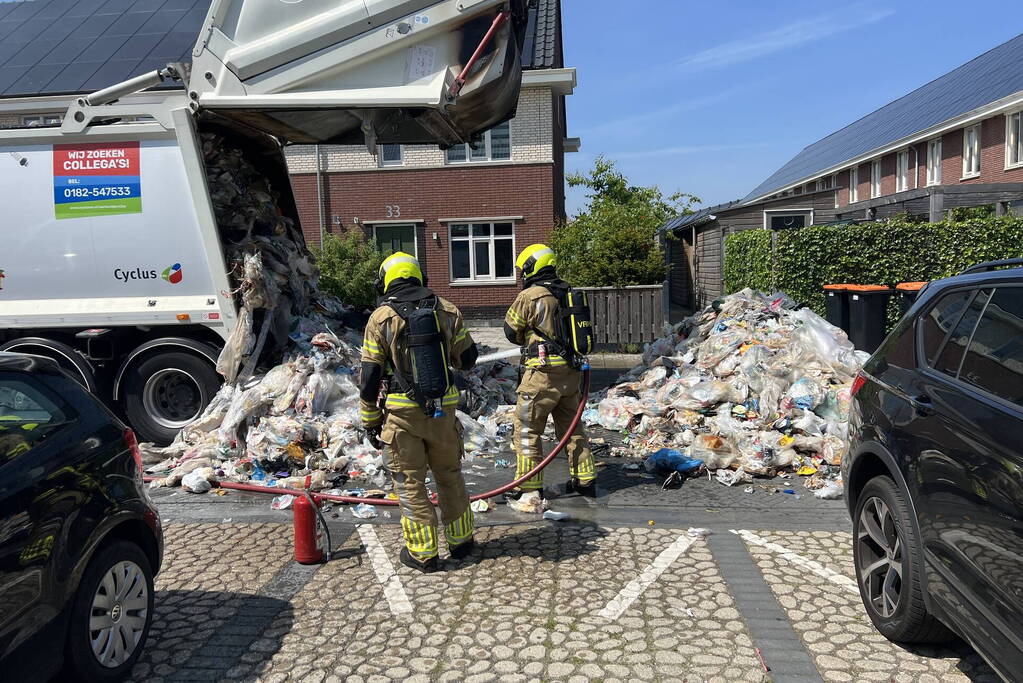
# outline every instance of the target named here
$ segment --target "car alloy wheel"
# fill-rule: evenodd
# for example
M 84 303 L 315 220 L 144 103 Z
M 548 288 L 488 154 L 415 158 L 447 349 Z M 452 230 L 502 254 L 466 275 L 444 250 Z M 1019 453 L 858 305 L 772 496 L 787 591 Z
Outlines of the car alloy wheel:
M 888 505 L 879 497 L 871 497 L 861 508 L 858 533 L 856 541 L 858 545 L 858 575 L 863 586 L 864 592 L 876 613 L 885 618 L 891 618 L 897 610 L 902 594 L 904 561 L 901 533 Z
M 104 667 L 115 668 L 127 661 L 137 648 L 145 630 L 148 608 L 148 590 L 146 578 L 141 568 L 129 559 L 114 565 L 104 576 L 94 594 L 89 622 L 89 640 L 96 659 Z

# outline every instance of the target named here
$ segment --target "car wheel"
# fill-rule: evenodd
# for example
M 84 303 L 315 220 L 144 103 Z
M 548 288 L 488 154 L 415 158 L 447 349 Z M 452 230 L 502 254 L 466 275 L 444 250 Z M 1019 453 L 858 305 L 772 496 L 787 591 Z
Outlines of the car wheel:
M 137 545 L 126 541 L 117 541 L 102 549 L 90 562 L 73 601 L 68 633 L 66 665 L 68 676 L 81 681 L 114 681 L 122 679 L 136 663 L 142 651 L 152 622 L 154 601 L 153 572 L 147 556 Z
M 220 387 L 220 379 L 209 362 L 187 353 L 172 352 L 153 355 L 143 360 L 130 369 L 125 380 L 124 409 L 130 423 L 145 441 L 151 441 L 161 445 L 169 444 L 182 428 L 200 416 Z
M 921 586 L 922 558 L 905 495 L 890 477 L 880 476 L 869 481 L 860 493 L 854 516 L 853 547 L 855 570 L 862 601 L 870 618 L 880 633 L 891 641 L 919 643 L 948 641 L 951 633 L 927 611 Z

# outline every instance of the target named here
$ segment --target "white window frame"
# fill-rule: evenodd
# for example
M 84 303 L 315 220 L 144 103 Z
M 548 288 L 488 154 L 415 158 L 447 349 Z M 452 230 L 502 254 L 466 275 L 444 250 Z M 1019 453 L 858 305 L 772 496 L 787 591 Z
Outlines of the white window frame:
M 831 190 L 836 188 L 836 174 L 825 176 L 817 179 L 815 185 L 815 191 L 819 192 L 824 191 Z
M 942 180 L 942 139 L 940 137 L 927 141 L 926 186 L 940 185 Z
M 885 177 L 881 175 L 881 161 L 879 157 L 871 163 L 871 199 L 877 199 L 881 194 L 881 179 Z
M 1023 167 L 1023 110 L 1006 114 L 1006 123 L 1005 170 Z M 1015 155 L 1016 159 L 1012 160 Z
M 763 211 L 763 221 L 764 229 L 771 230 L 771 218 L 776 216 L 799 215 L 805 215 L 808 219 L 804 226 L 809 226 L 814 224 L 814 210 L 809 206 L 804 208 L 780 209 Z
M 378 162 L 380 167 L 396 167 L 405 165 L 404 145 L 400 144 L 395 145 L 378 145 Z M 397 147 L 399 152 L 399 158 L 396 160 L 384 160 L 383 147 Z
M 903 192 L 909 190 L 909 149 L 900 150 L 896 155 L 896 168 L 895 172 L 896 192 Z
M 454 286 L 460 285 L 493 284 L 505 285 L 516 283 L 515 269 L 513 264 L 511 277 L 498 278 L 493 274 L 496 269 L 495 252 L 494 243 L 495 239 L 508 239 L 507 235 L 494 238 L 494 225 L 511 223 L 512 229 L 511 239 L 513 260 L 517 253 L 516 244 L 516 232 L 517 223 L 513 220 L 502 220 L 488 219 L 470 222 L 464 221 L 449 222 L 448 226 L 449 283 Z M 455 242 L 467 242 L 469 246 L 470 278 L 455 278 L 453 270 L 453 246 Z M 475 243 L 489 241 L 489 256 L 492 274 L 488 276 L 476 276 L 476 256 Z M 485 238 L 480 238 L 472 236 L 472 227 L 474 225 L 490 225 L 490 236 Z M 452 235 L 453 229 L 458 226 L 469 226 L 469 233 L 468 237 L 456 237 Z
M 849 169 L 848 178 L 849 176 L 848 200 L 848 204 L 856 203 L 859 201 L 858 192 L 858 166 L 854 166 Z
M 966 179 L 979 177 L 981 172 L 981 138 L 982 128 L 980 123 L 963 129 L 962 179 Z M 968 166 L 968 159 L 971 157 L 969 145 L 969 134 L 972 130 L 974 133 L 975 149 L 972 155 L 975 166 L 975 171 Z
M 26 116 L 22 117 L 22 126 L 26 127 L 35 126 L 44 126 L 62 124 L 62 116 L 59 114 L 42 114 L 38 115 Z
M 463 160 L 450 160 L 446 149 L 444 153 L 445 165 L 463 165 L 485 163 L 508 163 L 512 161 L 514 154 L 514 142 L 511 121 L 508 121 L 503 124 L 498 125 L 508 125 L 508 137 L 509 155 L 507 159 L 493 159 L 492 146 L 491 130 L 487 130 L 482 136 L 481 143 L 486 151 L 486 158 L 472 158 L 473 149 L 467 144 L 463 144 L 466 158 Z

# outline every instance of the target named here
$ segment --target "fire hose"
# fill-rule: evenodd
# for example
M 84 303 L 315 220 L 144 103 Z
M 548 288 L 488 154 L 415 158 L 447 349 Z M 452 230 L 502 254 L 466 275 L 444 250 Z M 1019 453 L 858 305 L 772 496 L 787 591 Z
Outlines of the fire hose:
M 498 496 L 511 490 L 533 477 L 547 467 L 564 449 L 580 424 L 586 405 L 586 398 L 589 392 L 590 374 L 588 366 L 584 366 L 581 391 L 582 399 L 568 429 L 555 446 L 538 464 L 522 476 L 499 488 L 470 496 L 470 501 L 484 500 Z M 396 499 L 378 498 L 367 498 L 315 492 L 302 489 L 263 486 L 232 482 L 220 482 L 219 487 L 224 489 L 265 493 L 276 495 L 289 494 L 295 496 L 310 496 L 317 500 L 354 504 L 366 503 L 371 505 L 396 506 L 400 503 Z M 158 477 L 142 477 L 145 482 L 153 481 Z M 438 505 L 435 499 L 433 505 Z

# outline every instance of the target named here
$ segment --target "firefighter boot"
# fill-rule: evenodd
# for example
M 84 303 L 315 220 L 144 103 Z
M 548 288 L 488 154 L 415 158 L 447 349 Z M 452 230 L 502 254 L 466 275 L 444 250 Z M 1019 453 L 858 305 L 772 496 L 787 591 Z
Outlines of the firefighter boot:
M 430 558 L 424 561 L 420 561 L 413 558 L 408 548 L 403 548 L 400 553 L 399 558 L 400 562 L 404 565 L 411 568 L 427 574 L 439 571 L 439 563 L 436 556 Z
M 596 483 L 595 479 L 584 483 L 577 479 L 573 478 L 566 482 L 565 487 L 566 493 L 570 493 L 574 492 L 581 496 L 589 498 L 597 498 Z

